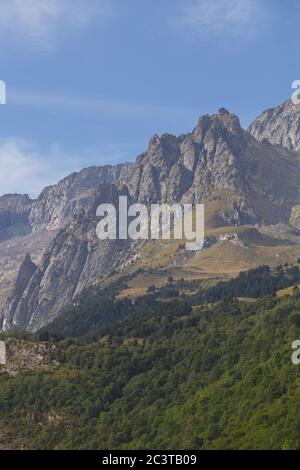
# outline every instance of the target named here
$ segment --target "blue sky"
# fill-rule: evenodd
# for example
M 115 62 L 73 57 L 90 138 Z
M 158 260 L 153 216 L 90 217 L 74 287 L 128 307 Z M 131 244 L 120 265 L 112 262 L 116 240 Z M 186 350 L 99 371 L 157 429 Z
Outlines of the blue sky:
M 151 0 L 0 0 L 0 78 L 7 83 L 7 104 L 0 107 L 0 193 L 15 192 L 26 192 L 35 197 L 44 185 L 51 184 L 71 172 L 87 166 L 132 160 L 147 147 L 148 140 L 153 134 L 167 132 L 178 134 L 192 130 L 201 114 L 216 112 L 222 105 L 238 114 L 244 127 L 264 109 L 278 104 L 291 96 L 291 83 L 300 77 L 299 55 L 300 33 L 300 0 Z

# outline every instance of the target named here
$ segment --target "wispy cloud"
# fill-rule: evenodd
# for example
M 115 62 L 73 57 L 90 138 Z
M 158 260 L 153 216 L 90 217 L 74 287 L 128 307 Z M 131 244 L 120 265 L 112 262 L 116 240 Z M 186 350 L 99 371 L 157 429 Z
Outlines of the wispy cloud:
M 37 146 L 24 140 L 12 138 L 0 142 L 0 195 L 11 193 L 29 193 L 31 197 L 36 197 L 45 186 L 56 183 L 60 179 L 70 173 L 83 167 L 83 162 L 75 157 L 69 157 L 58 148 L 54 146 L 48 150 L 47 155 L 41 153 Z
M 51 47 L 56 42 L 58 32 L 64 33 L 68 30 L 74 30 L 86 27 L 93 21 L 106 17 L 112 13 L 111 2 L 104 0 L 1 0 L 0 5 L 0 35 L 7 41 L 12 40 L 16 41 L 21 39 L 34 42 L 40 46 L 46 46 Z
M 143 102 L 138 102 L 115 99 L 86 97 L 77 95 L 75 96 L 57 95 L 46 93 L 40 93 L 23 90 L 10 90 L 7 98 L 8 104 L 46 110 L 54 110 L 66 113 L 80 113 L 80 116 L 99 117 L 144 118 L 163 117 L 167 118 L 171 115 L 180 117 L 184 114 L 188 115 L 195 110 L 172 107 L 159 104 Z
M 58 144 L 54 144 L 43 150 L 36 144 L 20 138 L 12 137 L 12 138 L 0 140 L 0 195 L 16 193 L 23 194 L 28 194 L 33 198 L 37 197 L 45 186 L 55 184 L 61 179 L 74 172 L 93 165 L 116 164 L 130 160 L 134 154 L 133 148 L 125 143 L 116 143 L 112 144 L 104 143 L 96 148 L 87 146 L 84 150 L 77 154 L 72 150 L 67 151 Z
M 265 16 L 265 9 L 261 0 L 191 0 L 182 10 L 177 21 L 187 34 L 194 36 L 202 36 L 222 38 L 250 37 L 254 33 Z

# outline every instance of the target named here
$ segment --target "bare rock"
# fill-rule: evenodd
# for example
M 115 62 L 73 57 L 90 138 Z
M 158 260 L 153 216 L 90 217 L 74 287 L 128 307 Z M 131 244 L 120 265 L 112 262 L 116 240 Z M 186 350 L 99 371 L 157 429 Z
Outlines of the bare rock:
M 264 138 L 273 144 L 277 144 L 290 150 L 300 151 L 300 109 L 293 104 L 292 100 L 289 100 L 277 107 L 269 109 L 262 113 L 249 127 L 249 131 L 256 139 L 262 141 Z

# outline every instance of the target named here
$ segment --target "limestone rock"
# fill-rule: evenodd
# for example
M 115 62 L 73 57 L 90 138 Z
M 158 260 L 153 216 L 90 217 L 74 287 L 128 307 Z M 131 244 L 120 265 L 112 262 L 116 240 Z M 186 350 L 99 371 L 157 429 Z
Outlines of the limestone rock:
M 266 139 L 273 144 L 277 144 L 290 150 L 300 151 L 300 108 L 295 106 L 291 99 L 277 107 L 269 109 L 262 113 L 249 127 L 249 131 L 256 139 L 261 140 Z

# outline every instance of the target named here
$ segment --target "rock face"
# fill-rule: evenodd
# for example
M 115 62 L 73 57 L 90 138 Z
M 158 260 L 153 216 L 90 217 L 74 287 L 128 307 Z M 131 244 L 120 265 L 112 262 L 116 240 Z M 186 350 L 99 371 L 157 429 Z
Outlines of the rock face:
M 35 331 L 51 321 L 87 287 L 125 265 L 132 258 L 133 244 L 129 241 L 99 241 L 96 235 L 96 208 L 100 203 L 107 202 L 117 205 L 119 194 L 128 194 L 132 201 L 144 203 L 198 203 L 218 197 L 220 201 L 232 198 L 232 212 L 220 210 L 220 218 L 226 224 L 238 225 L 247 223 L 278 224 L 288 222 L 292 211 L 300 202 L 300 155 L 292 150 L 268 142 L 264 136 L 263 126 L 268 127 L 268 122 L 261 118 L 260 137 L 254 123 L 248 132 L 242 129 L 238 117 L 223 108 L 217 114 L 201 117 L 193 132 L 178 137 L 168 134 L 156 135 L 150 140 L 148 149 L 131 164 L 109 167 L 89 169 L 69 176 L 55 186 L 45 189 L 37 201 L 30 202 L 29 222 L 32 231 L 60 229 L 36 267 L 27 257 L 22 267 L 16 285 L 2 312 L 3 329 L 18 328 Z M 297 149 L 297 141 L 294 137 L 292 147 Z
M 46 252 L 38 268 L 32 265 L 27 257 L 22 266 L 16 284 L 16 288 L 8 300 L 3 313 L 3 331 L 15 328 L 36 331 L 57 316 L 60 310 L 85 288 L 90 285 L 102 275 L 108 274 L 118 267 L 120 263 L 130 252 L 130 241 L 104 241 L 100 242 L 96 235 L 96 226 L 98 221 L 95 215 L 98 204 L 108 202 L 118 204 L 119 193 L 113 185 L 103 184 L 94 195 L 89 208 L 79 212 L 55 238 Z
M 31 260 L 30 256 L 27 254 L 20 268 L 15 284 L 14 288 L 11 295 L 8 299 L 9 308 L 6 312 L 1 325 L 3 329 L 6 329 L 6 325 L 12 323 L 10 322 L 12 312 L 14 312 L 18 305 L 18 304 L 32 277 L 37 268 L 37 267 Z
M 6 364 L 6 346 L 4 341 L 0 341 L 0 366 Z
M 229 193 L 241 197 L 236 207 L 237 217 L 241 223 L 257 220 L 264 220 L 269 223 L 279 221 L 289 213 L 294 201 L 298 201 L 300 196 L 299 179 L 300 162 L 299 157 L 285 149 L 275 147 L 267 142 L 258 142 L 252 135 L 241 128 L 238 117 L 222 108 L 216 115 L 201 117 L 193 132 L 177 137 L 167 134 L 152 137 L 146 152 L 137 158 L 136 162 L 124 169 L 119 180 L 119 185 L 125 185 L 133 198 L 143 203 L 158 202 L 181 202 L 199 203 L 212 194 L 218 193 L 222 196 Z
M 300 229 L 300 205 L 296 205 L 292 208 L 291 213 L 290 219 L 289 221 L 292 226 L 298 229 Z
M 78 173 L 74 173 L 68 176 L 55 185 L 45 188 L 40 195 L 37 200 L 30 199 L 28 195 L 5 195 L 0 198 L 0 242 L 20 235 L 24 235 L 41 229 L 54 230 L 60 229 L 65 226 L 72 216 L 76 214 L 79 209 L 83 209 L 87 207 L 98 185 L 105 182 L 111 183 L 116 182 L 125 168 L 126 164 L 114 165 L 116 166 L 91 167 L 83 170 Z
M 114 166 L 92 167 L 70 175 L 55 185 L 45 188 L 37 200 L 31 200 L 28 195 L 7 195 L 0 197 L 0 311 L 16 278 L 19 267 L 26 254 L 30 253 L 35 262 L 39 262 L 41 253 L 49 244 L 56 234 L 58 230 L 63 228 L 79 210 L 88 206 L 98 185 L 104 182 L 113 182 L 117 180 L 126 165 L 122 164 Z
M 0 374 L 5 373 L 12 377 L 16 377 L 18 374 L 30 371 L 39 370 L 50 370 L 55 368 L 58 366 L 58 362 L 53 357 L 56 349 L 55 345 L 48 343 L 36 343 L 23 340 L 9 339 L 6 343 L 6 360 L 4 365 L 0 365 Z
M 74 173 L 64 179 L 57 184 L 44 189 L 39 197 L 32 205 L 29 217 L 30 225 L 34 231 L 44 228 L 51 230 L 60 229 L 65 226 L 72 216 L 76 214 L 78 210 L 87 208 L 95 190 L 100 183 L 112 183 L 117 181 L 126 165 L 121 164 L 114 166 L 92 167 L 85 169 L 78 173 Z
M 290 150 L 300 151 L 300 108 L 295 106 L 291 99 L 279 106 L 268 110 L 267 110 L 260 115 L 249 127 L 249 131 L 256 139 L 261 140 L 266 139 L 273 144 L 277 144 Z
M 14 237 L 20 235 L 28 234 L 31 231 L 29 217 L 33 202 L 28 195 L 5 195 L 0 198 L 0 242 Z

